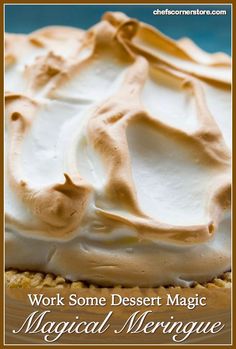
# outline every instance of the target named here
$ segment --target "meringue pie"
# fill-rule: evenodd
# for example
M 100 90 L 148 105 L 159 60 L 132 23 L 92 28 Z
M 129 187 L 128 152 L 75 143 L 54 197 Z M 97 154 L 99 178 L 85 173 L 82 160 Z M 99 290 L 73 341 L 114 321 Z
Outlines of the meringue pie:
M 224 53 L 208 54 L 195 45 L 190 39 L 172 40 L 154 28 L 118 12 L 104 14 L 102 20 L 86 31 L 67 27 L 47 27 L 27 35 L 6 34 L 5 65 L 5 110 L 6 114 L 5 153 L 6 270 L 17 269 L 20 273 L 51 273 L 70 282 L 86 282 L 105 287 L 119 285 L 127 287 L 190 286 L 196 283 L 206 283 L 231 270 L 230 187 L 231 183 L 231 58 Z M 16 277 L 17 272 L 8 272 L 8 276 Z

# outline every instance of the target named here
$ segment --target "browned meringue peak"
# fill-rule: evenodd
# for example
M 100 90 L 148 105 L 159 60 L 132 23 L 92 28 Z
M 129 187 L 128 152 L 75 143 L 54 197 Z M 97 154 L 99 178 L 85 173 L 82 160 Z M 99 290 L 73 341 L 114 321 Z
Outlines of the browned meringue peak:
M 26 66 L 24 73 L 25 78 L 27 81 L 27 90 L 32 93 L 43 87 L 55 76 L 62 71 L 66 69 L 66 61 L 60 56 L 56 55 L 52 52 L 49 52 L 47 55 L 41 56 L 36 57 L 34 63 L 30 65 Z
M 18 44 L 19 45 L 21 45 L 26 42 L 26 36 L 24 35 L 11 34 L 5 33 L 5 66 L 6 68 L 10 65 L 16 62 L 17 58 L 17 54 L 18 54 L 19 55 L 19 51 L 18 53 L 17 53 L 17 49 L 19 50 Z
M 223 53 L 211 54 L 206 53 L 189 40 L 184 38 L 179 47 L 179 42 L 175 42 L 149 26 L 131 19 L 122 13 L 107 13 L 103 16 L 104 20 L 108 20 L 113 26 L 117 28 L 117 39 L 132 49 L 134 49 L 131 39 L 139 35 L 141 28 L 147 28 L 148 32 L 152 32 L 145 40 L 149 40 L 151 36 L 157 40 L 158 49 L 163 46 L 163 50 L 173 57 L 179 57 L 183 62 L 185 68 L 169 64 L 169 59 L 164 59 L 153 60 L 144 50 L 137 53 L 143 54 L 147 57 L 152 66 L 158 66 L 160 72 L 163 66 L 165 71 L 171 71 L 173 76 L 181 75 L 181 71 L 195 75 L 193 71 L 186 69 L 186 62 L 194 62 L 200 67 L 205 67 L 207 71 L 202 75 L 197 73 L 196 76 L 207 81 L 202 81 L 202 87 L 204 90 L 204 95 L 202 99 L 206 100 L 208 109 L 214 117 L 217 124 L 223 133 L 224 139 L 228 147 L 231 148 L 231 87 L 229 82 L 231 81 L 231 64 L 230 57 Z M 168 84 L 169 79 L 166 74 L 162 79 L 160 74 L 151 72 L 149 80 L 144 88 L 143 99 L 145 101 L 149 100 L 150 108 L 158 114 L 159 105 L 155 102 L 157 97 L 153 98 L 150 89 L 155 89 L 158 96 L 161 92 L 157 84 L 153 84 L 153 80 L 162 83 L 163 87 L 167 85 L 169 98 L 168 103 L 165 103 L 165 98 L 163 98 L 163 93 L 168 92 L 164 90 L 158 103 L 163 105 L 162 112 L 165 122 L 170 122 L 174 127 L 176 115 L 181 108 L 181 101 L 183 101 L 183 93 L 176 95 L 173 80 L 171 84 Z M 185 94 L 189 101 L 185 100 L 185 111 L 181 114 L 188 113 L 187 127 L 198 127 L 194 122 L 195 117 L 193 113 L 191 93 Z M 230 75 L 230 79 L 226 78 L 225 73 L 221 76 L 209 75 L 209 66 L 213 66 L 218 72 L 226 66 Z M 186 79 L 193 81 L 193 76 L 187 76 Z M 215 103 L 215 99 L 220 100 L 219 105 Z M 170 119 L 170 114 L 175 115 Z M 187 85 L 181 82 L 182 86 Z M 198 85 L 200 85 L 200 81 L 197 81 Z M 184 45 L 185 50 L 181 49 Z M 174 66 L 174 69 L 169 68 Z
M 126 44 L 135 52 L 144 56 L 154 63 L 161 63 L 185 72 L 199 77 L 202 79 L 218 82 L 226 84 L 230 84 L 232 74 L 230 57 L 223 53 L 209 54 L 200 49 L 189 39 L 183 39 L 180 41 L 175 41 L 164 35 L 155 28 L 142 22 L 138 22 L 126 16 L 125 14 L 117 12 L 108 12 L 103 17 L 103 19 L 108 21 L 117 27 L 117 35 L 123 38 Z
M 78 59 L 77 63 L 73 62 L 68 66 L 66 71 L 62 72 L 58 77 L 53 88 L 49 91 L 48 96 L 50 98 L 55 98 L 69 102 L 88 103 L 102 98 L 106 98 L 112 89 L 111 82 L 114 81 L 113 86 L 117 83 L 116 78 L 122 80 L 120 76 L 127 66 L 128 66 L 135 61 L 135 57 L 130 50 L 126 49 L 126 47 L 116 39 L 116 29 L 111 26 L 108 22 L 103 21 L 93 27 L 84 37 L 84 41 L 81 46 L 81 52 L 86 51 L 86 48 L 90 48 L 89 55 L 83 60 Z M 94 79 L 94 92 L 91 91 L 91 87 L 89 84 L 89 79 Z M 90 92 L 91 96 L 86 95 Z M 95 87 L 99 85 L 99 89 Z
M 5 33 L 5 66 L 7 73 L 5 81 L 5 90 L 11 92 L 27 93 L 31 95 L 34 93 L 30 90 L 32 86 L 28 81 L 28 76 L 25 80 L 25 75 L 29 74 L 29 70 L 31 77 L 34 73 L 38 81 L 33 85 L 38 85 L 42 84 L 42 80 L 48 81 L 47 77 L 49 72 L 51 76 L 52 71 L 58 70 L 58 63 L 61 71 L 62 69 L 63 58 L 69 58 L 73 60 L 73 57 L 78 55 L 84 34 L 82 30 L 73 28 L 55 27 L 48 27 L 32 33 L 31 36 Z M 37 72 L 41 76 L 37 77 Z M 37 67 L 35 70 L 35 63 Z
M 230 57 L 226 54 L 222 52 L 216 53 L 212 53 L 210 54 L 203 50 L 194 43 L 190 38 L 184 37 L 176 41 L 178 46 L 183 49 L 184 53 L 194 61 L 199 63 L 219 66 L 220 65 L 231 65 L 231 61 Z
M 52 44 L 53 45 L 58 45 L 60 50 L 62 49 L 60 45 L 65 45 L 72 46 L 72 48 L 76 45 L 82 40 L 85 33 L 85 31 L 81 29 L 72 27 L 58 26 L 49 26 L 40 29 L 33 32 L 29 35 L 29 40 L 34 43 L 39 45 L 48 46 Z
M 7 222 L 15 224 L 19 224 L 20 227 L 24 227 L 32 233 L 37 234 L 50 235 L 56 237 L 68 237 L 79 225 L 85 211 L 91 189 L 89 185 L 76 173 L 72 180 L 68 174 L 65 174 L 65 183 L 56 183 L 49 186 L 41 187 L 32 187 L 24 177 L 24 170 L 22 162 L 23 143 L 36 119 L 42 111 L 42 106 L 27 97 L 16 95 L 6 95 L 6 115 L 9 126 L 10 138 L 8 148 L 8 159 L 7 163 L 8 173 L 8 180 L 12 188 L 15 192 L 18 198 L 32 213 L 36 217 L 39 224 L 36 229 L 35 224 L 18 222 L 14 217 L 7 216 Z
M 79 48 L 83 39 L 84 35 L 84 31 L 80 29 L 65 27 L 55 26 L 50 26 L 33 32 L 29 35 L 5 33 L 5 51 L 6 57 L 10 56 L 14 56 L 14 60 L 15 62 L 23 57 L 29 56 L 34 50 L 36 55 L 41 53 L 45 53 L 45 48 L 47 51 L 51 51 L 55 54 L 61 55 L 67 57 L 75 53 Z

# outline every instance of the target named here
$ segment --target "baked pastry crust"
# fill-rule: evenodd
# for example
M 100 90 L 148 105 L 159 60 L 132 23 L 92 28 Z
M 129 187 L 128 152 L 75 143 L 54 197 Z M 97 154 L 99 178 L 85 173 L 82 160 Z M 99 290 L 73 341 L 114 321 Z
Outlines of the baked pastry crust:
M 64 278 L 60 276 L 56 276 L 50 273 L 46 274 L 38 272 L 26 271 L 19 271 L 12 269 L 5 272 L 5 278 L 6 286 L 10 288 L 41 288 L 45 287 L 66 288 L 72 288 L 70 289 L 79 288 L 89 288 L 91 289 L 100 287 L 97 285 L 79 281 L 73 282 L 69 281 Z M 225 288 L 227 289 L 231 288 L 231 272 L 226 272 L 222 275 L 206 283 L 201 284 L 196 282 L 191 288 L 196 289 L 200 289 L 204 288 L 211 289 Z M 181 289 L 178 285 L 177 287 L 173 286 L 166 287 L 160 286 L 159 288 L 171 289 L 175 289 L 179 291 Z M 123 286 L 119 285 L 114 285 L 113 289 L 114 288 L 120 289 Z M 133 289 L 138 289 L 138 287 L 134 287 Z

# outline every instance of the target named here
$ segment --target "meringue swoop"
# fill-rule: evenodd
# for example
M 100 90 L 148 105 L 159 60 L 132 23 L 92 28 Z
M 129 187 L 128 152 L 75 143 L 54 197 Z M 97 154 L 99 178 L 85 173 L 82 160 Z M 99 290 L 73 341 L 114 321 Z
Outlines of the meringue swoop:
M 190 39 L 172 40 L 154 28 L 118 12 L 105 14 L 100 22 L 87 31 L 66 27 L 47 27 L 27 35 L 6 34 L 5 69 L 6 154 L 5 159 L 6 267 L 55 273 L 68 279 L 92 282 L 102 286 L 114 285 L 152 287 L 163 285 L 189 286 L 194 282 L 206 282 L 230 269 L 231 247 L 230 214 L 231 138 L 231 58 L 223 53 L 209 54 L 201 50 Z

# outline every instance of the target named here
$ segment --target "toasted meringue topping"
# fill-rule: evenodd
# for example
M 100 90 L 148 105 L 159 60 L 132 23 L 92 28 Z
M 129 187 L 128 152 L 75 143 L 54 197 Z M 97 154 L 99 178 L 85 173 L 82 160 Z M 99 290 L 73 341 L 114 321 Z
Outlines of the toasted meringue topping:
M 75 28 L 48 27 L 26 36 L 6 34 L 6 71 L 5 78 L 6 100 L 6 182 L 6 267 L 52 272 L 72 280 L 85 280 L 107 286 L 120 284 L 127 286 L 190 285 L 193 281 L 206 282 L 230 268 L 230 244 L 231 104 L 231 59 L 221 52 L 211 55 L 203 51 L 188 39 L 173 41 L 152 27 L 129 18 L 121 13 L 107 13 L 100 22 L 85 32 Z

